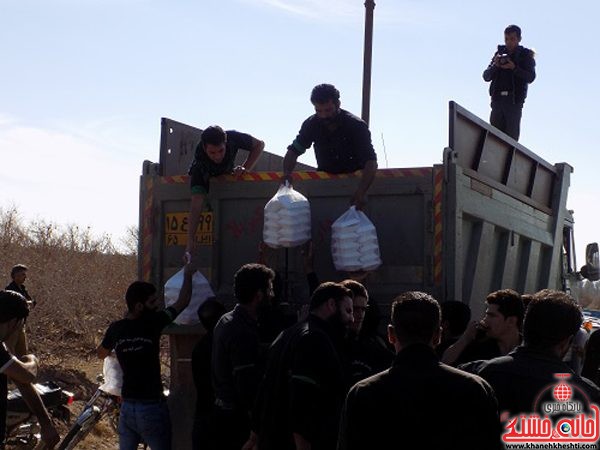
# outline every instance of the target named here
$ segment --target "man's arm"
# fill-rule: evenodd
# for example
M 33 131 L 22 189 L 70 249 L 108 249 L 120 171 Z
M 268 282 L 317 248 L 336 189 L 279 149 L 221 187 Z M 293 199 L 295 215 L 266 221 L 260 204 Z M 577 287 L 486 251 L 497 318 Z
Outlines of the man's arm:
M 40 425 L 42 439 L 46 446 L 44 448 L 52 449 L 60 441 L 60 437 L 37 391 L 33 385 L 29 382 L 21 382 L 14 379 L 13 380 L 21 393 L 24 400 L 30 410 L 37 418 Z
M 40 424 L 42 437 L 44 442 L 49 449 L 53 448 L 58 442 L 60 438 L 37 392 L 32 384 L 35 380 L 37 374 L 38 362 L 37 358 L 33 354 L 23 355 L 20 360 L 15 358 L 3 368 L 2 372 L 16 384 L 31 412 L 36 415 Z
M 288 149 L 284 158 L 283 163 L 283 171 L 282 184 L 287 180 L 291 186 L 292 183 L 292 173 L 295 167 L 297 161 L 298 155 L 294 150 Z
M 310 443 L 316 438 L 323 423 L 326 419 L 323 399 L 327 389 L 324 383 L 335 366 L 334 362 L 337 358 L 331 351 L 331 344 L 326 342 L 322 336 L 316 333 L 304 336 L 297 344 L 291 365 L 289 387 L 289 423 L 298 449 L 307 448 L 305 444 Z
M 356 442 L 356 436 L 353 436 L 354 433 L 360 433 L 364 424 L 355 422 L 354 417 L 356 410 L 354 404 L 354 400 L 356 396 L 356 386 L 354 386 L 347 395 L 342 409 L 339 428 L 337 450 L 349 450 L 353 448 L 358 448 L 358 442 Z
M 103 360 L 111 354 L 114 349 L 116 341 L 115 330 L 115 323 L 112 323 L 106 331 L 102 341 L 101 342 L 96 351 L 98 358 Z
M 519 61 L 520 65 L 514 65 L 513 72 L 515 76 L 524 80 L 528 83 L 532 83 L 536 78 L 535 67 L 535 60 L 533 54 L 531 50 L 527 50 L 527 54 Z
M 263 141 L 252 138 L 252 147 L 248 156 L 245 162 L 241 165 L 242 171 L 251 171 L 254 167 L 264 149 L 265 145 Z
M 200 217 L 206 195 L 201 193 L 196 193 L 191 195 L 190 210 L 188 218 L 188 231 L 187 235 L 186 258 L 189 253 L 189 260 L 195 248 L 195 235 L 200 221 Z
M 233 377 L 234 387 L 241 407 L 246 411 L 250 412 L 255 404 L 260 382 L 259 370 L 257 365 L 259 357 L 259 342 L 257 336 L 249 333 L 239 333 L 231 343 L 231 351 L 229 355 L 231 367 L 233 368 Z
M 287 147 L 287 151 L 283 163 L 283 171 L 282 184 L 287 180 L 291 186 L 292 183 L 292 173 L 294 170 L 298 157 L 303 154 L 313 144 L 314 138 L 314 124 L 310 117 L 304 121 L 294 141 Z
M 376 160 L 370 160 L 366 162 L 365 166 L 362 171 L 362 176 L 357 189 L 353 195 L 351 199 L 351 205 L 355 205 L 358 210 L 362 209 L 366 203 L 365 198 L 366 194 L 368 190 L 375 178 L 378 165 Z
M 441 362 L 454 366 L 466 348 L 475 340 L 479 326 L 479 322 L 473 320 L 467 327 L 462 336 L 452 345 L 445 350 L 441 358 Z
M 483 73 L 483 77 L 484 81 L 488 82 L 492 80 L 500 69 L 497 64 L 499 59 L 499 55 L 496 52 L 492 60 L 487 68 Z
M 189 263 L 184 266 L 184 278 L 179 294 L 177 301 L 170 307 L 174 308 L 178 314 L 186 308 L 189 304 L 191 299 L 192 289 L 192 279 L 194 272 L 198 269 L 196 264 Z
M 101 343 L 97 348 L 97 354 L 98 358 L 103 360 L 104 359 L 110 355 L 111 351 L 103 346 Z
M 37 358 L 33 355 L 23 355 L 20 360 L 13 357 L 12 362 L 4 368 L 3 373 L 16 382 L 27 383 L 33 383 L 37 374 L 38 363 Z

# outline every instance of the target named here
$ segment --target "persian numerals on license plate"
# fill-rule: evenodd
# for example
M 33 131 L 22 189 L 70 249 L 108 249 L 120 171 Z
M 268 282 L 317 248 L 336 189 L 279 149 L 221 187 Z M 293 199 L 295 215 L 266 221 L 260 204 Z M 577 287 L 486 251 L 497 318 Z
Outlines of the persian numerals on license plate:
M 186 246 L 188 239 L 188 212 L 180 213 L 167 213 L 165 216 L 165 241 L 167 246 Z M 198 227 L 195 238 L 198 245 L 212 245 L 213 241 L 213 215 L 210 211 L 201 214 Z

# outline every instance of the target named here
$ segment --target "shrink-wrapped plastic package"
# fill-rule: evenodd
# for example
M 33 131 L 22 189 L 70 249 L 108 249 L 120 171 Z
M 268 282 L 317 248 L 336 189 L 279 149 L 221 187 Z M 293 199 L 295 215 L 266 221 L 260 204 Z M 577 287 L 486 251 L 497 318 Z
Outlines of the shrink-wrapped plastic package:
M 264 218 L 263 239 L 266 244 L 272 248 L 287 247 L 294 247 L 306 243 L 311 237 L 311 222 L 310 205 L 307 199 L 303 195 L 296 191 L 290 186 L 286 184 L 281 186 L 275 195 L 266 205 L 264 209 Z
M 375 227 L 365 214 L 353 206 L 341 216 L 332 224 L 332 252 L 333 260 L 336 270 L 352 272 L 357 271 L 369 271 L 374 270 L 381 265 L 378 241 Z
M 189 304 L 176 318 L 173 322 L 183 325 L 193 325 L 199 323 L 199 319 L 197 313 L 198 308 L 203 304 L 206 299 L 215 296 L 207 279 L 199 272 L 195 272 L 192 278 L 192 296 Z M 164 288 L 164 296 L 166 306 L 170 306 L 177 301 L 183 281 L 183 277 L 184 269 L 182 269 L 166 281 Z

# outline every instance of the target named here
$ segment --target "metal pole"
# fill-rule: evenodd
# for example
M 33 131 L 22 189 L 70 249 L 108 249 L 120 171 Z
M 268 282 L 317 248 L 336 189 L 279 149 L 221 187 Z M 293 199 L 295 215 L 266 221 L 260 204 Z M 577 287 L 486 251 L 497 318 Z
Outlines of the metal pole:
M 366 0 L 364 5 L 366 10 L 365 21 L 365 33 L 364 52 L 363 75 L 362 108 L 362 118 L 368 125 L 370 118 L 370 101 L 371 79 L 372 53 L 373 27 L 373 16 L 375 5 L 374 0 Z

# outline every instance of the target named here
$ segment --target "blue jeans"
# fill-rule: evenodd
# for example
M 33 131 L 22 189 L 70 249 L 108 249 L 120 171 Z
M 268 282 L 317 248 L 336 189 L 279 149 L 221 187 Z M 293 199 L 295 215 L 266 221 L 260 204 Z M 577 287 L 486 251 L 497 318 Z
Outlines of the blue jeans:
M 150 403 L 144 402 L 137 402 L 134 400 L 124 400 L 121 406 L 118 430 L 119 438 L 119 450 L 136 450 L 139 443 L 143 442 L 147 444 L 151 450 L 171 450 L 171 425 L 168 407 L 166 401 L 159 401 Z

